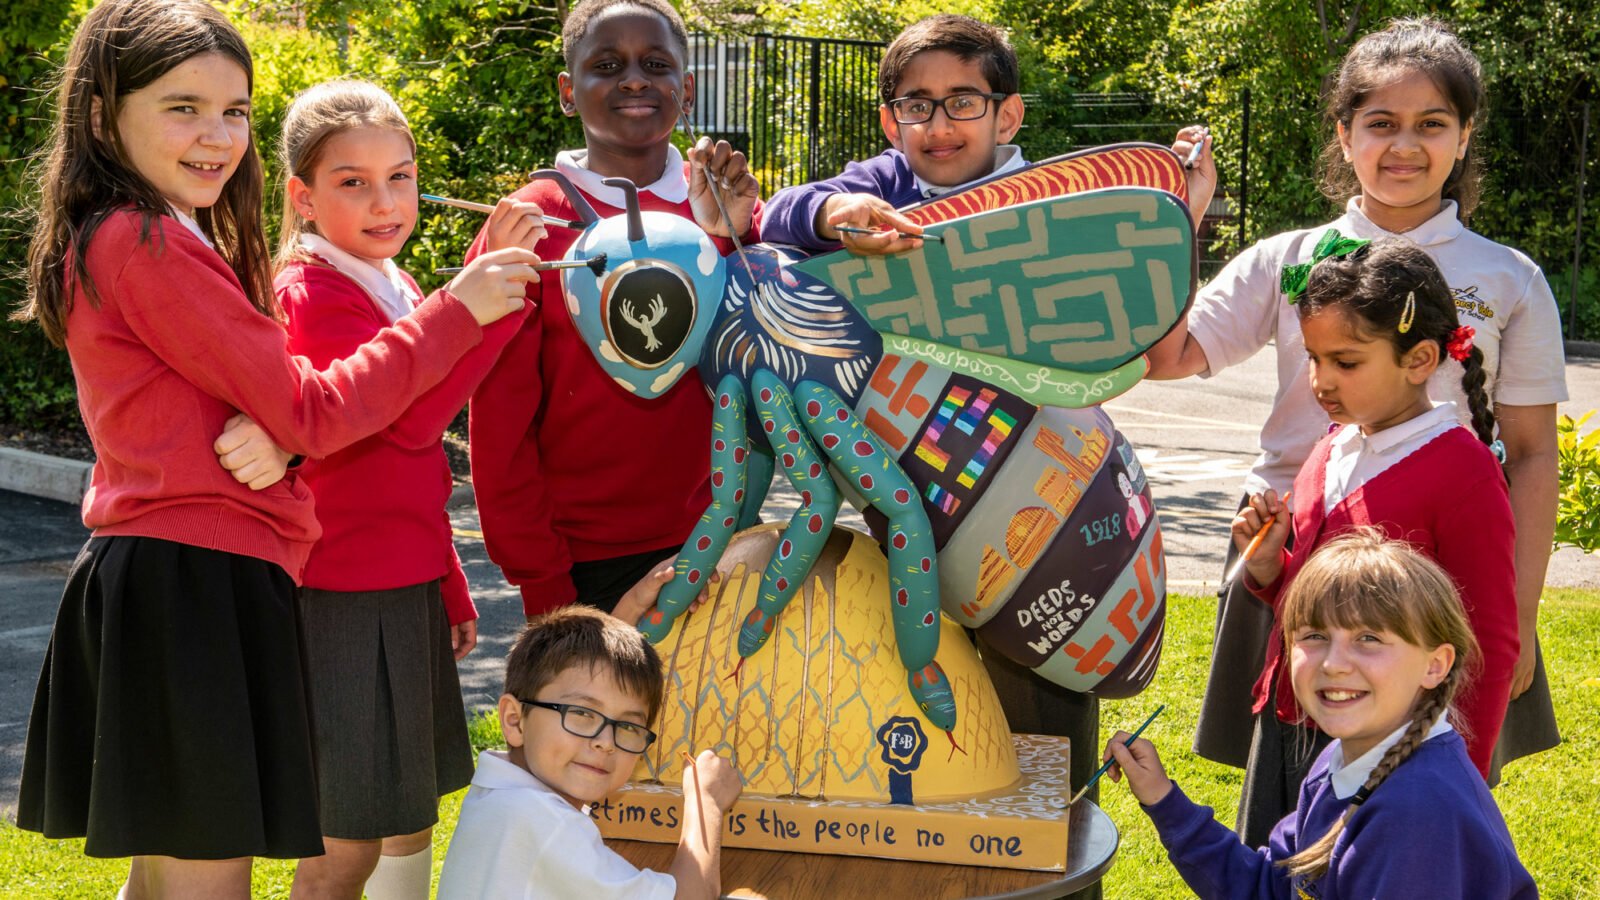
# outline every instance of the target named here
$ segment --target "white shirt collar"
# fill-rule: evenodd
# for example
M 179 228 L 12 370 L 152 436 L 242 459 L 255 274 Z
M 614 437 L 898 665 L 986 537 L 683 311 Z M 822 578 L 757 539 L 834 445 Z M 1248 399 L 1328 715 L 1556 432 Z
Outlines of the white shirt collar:
M 204 232 L 197 220 L 175 208 L 169 207 L 169 214 L 179 222 L 209 248 L 215 250 L 215 245 Z
M 507 751 L 496 750 L 482 750 L 479 756 L 478 764 L 472 779 L 472 784 L 487 789 L 513 789 L 530 790 L 549 795 L 569 807 L 571 802 L 552 789 L 529 771 L 510 761 Z M 587 813 L 588 807 L 587 803 L 582 809 Z
M 318 257 L 355 282 L 374 299 L 392 322 L 412 312 L 421 298 L 391 260 L 384 259 L 380 268 L 343 250 L 321 236 L 309 232 L 301 235 L 300 248 Z
M 1411 230 L 1401 233 L 1389 232 L 1372 222 L 1361 209 L 1359 196 L 1348 200 L 1346 208 L 1346 218 L 1355 237 L 1371 239 L 1399 234 L 1423 247 L 1444 243 L 1458 237 L 1466 228 L 1456 215 L 1457 205 L 1454 200 L 1446 200 L 1437 214 Z
M 1432 409 L 1401 423 L 1368 436 L 1361 433 L 1359 426 L 1352 424 L 1343 426 L 1333 440 L 1333 444 L 1346 445 L 1357 439 L 1364 440 L 1364 449 L 1369 453 L 1386 454 L 1429 431 L 1453 426 L 1457 423 L 1456 404 L 1451 401 L 1434 402 Z
M 991 172 L 968 184 L 1002 175 L 1024 167 L 1026 163 L 1020 147 L 1014 143 L 996 146 L 995 165 Z M 920 194 L 927 200 L 955 190 L 966 185 L 945 186 L 937 185 L 925 181 L 913 173 Z
M 625 207 L 623 190 L 602 184 L 607 176 L 591 171 L 587 164 L 587 149 L 559 151 L 555 160 L 555 168 L 566 176 L 577 187 L 601 203 L 617 208 Z M 688 196 L 688 184 L 683 172 L 683 156 L 677 148 L 669 145 L 665 166 L 660 177 L 653 184 L 637 186 L 640 193 L 650 192 L 664 202 L 676 204 L 684 202 Z
M 1342 743 L 1335 740 L 1336 749 L 1331 753 L 1329 769 L 1331 786 L 1336 797 L 1343 800 L 1353 797 L 1368 778 L 1389 748 L 1398 742 L 1410 724 L 1409 720 L 1360 757 L 1348 763 L 1344 762 Z M 1424 737 L 1425 741 L 1453 730 L 1447 715 L 1441 715 Z

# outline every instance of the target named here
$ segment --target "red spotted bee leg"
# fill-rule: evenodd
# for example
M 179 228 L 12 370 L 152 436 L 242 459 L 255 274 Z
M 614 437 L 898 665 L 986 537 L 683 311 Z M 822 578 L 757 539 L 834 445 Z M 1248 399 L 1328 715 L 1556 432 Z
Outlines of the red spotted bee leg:
M 889 518 L 886 549 L 893 602 L 891 612 L 900 654 L 908 673 L 908 688 L 926 717 L 948 734 L 956 724 L 956 706 L 948 678 L 934 658 L 939 644 L 939 594 L 936 553 L 931 528 L 914 483 L 831 388 L 809 380 L 797 383 L 794 393 L 809 431 L 838 470 L 872 505 Z
M 746 432 L 745 385 L 731 373 L 721 380 L 714 395 L 711 487 L 713 499 L 677 557 L 675 577 L 662 588 L 653 607 L 641 618 L 638 627 L 652 643 L 659 642 L 670 632 L 674 622 L 706 585 L 737 527 L 745 498 L 746 466 L 750 453 Z
M 826 543 L 840 504 L 837 488 L 827 474 L 825 462 L 807 437 L 787 387 L 768 370 L 757 370 L 751 377 L 752 398 L 767 441 L 773 449 L 777 463 L 801 497 L 800 508 L 793 514 L 765 571 L 758 600 L 742 626 L 739 639 L 741 661 L 763 646 L 770 636 L 777 617 L 795 594 Z

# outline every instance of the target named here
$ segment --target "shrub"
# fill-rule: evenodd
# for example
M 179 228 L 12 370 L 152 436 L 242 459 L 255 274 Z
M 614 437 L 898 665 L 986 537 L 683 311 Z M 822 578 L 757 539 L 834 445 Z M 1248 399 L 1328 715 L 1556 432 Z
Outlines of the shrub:
M 1558 451 L 1560 491 L 1554 544 L 1556 548 L 1571 546 L 1590 552 L 1600 549 L 1600 427 L 1583 434 L 1582 428 L 1595 413 L 1591 410 L 1575 420 L 1563 414 L 1558 420 Z

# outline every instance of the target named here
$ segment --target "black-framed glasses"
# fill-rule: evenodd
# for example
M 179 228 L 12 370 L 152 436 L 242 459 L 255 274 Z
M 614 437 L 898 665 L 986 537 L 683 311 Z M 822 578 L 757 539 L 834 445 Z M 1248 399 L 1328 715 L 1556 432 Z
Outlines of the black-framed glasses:
M 520 702 L 527 705 L 556 711 L 560 714 L 562 727 L 572 735 L 587 739 L 596 737 L 609 725 L 613 730 L 613 742 L 617 749 L 636 754 L 642 753 L 659 737 L 655 732 L 639 724 L 610 718 L 595 710 L 578 705 L 547 702 L 518 698 Z
M 961 121 L 981 119 L 987 114 L 990 102 L 1005 99 L 1009 94 L 1000 93 L 962 92 L 936 99 L 929 97 L 903 97 L 889 101 L 888 106 L 895 121 L 900 124 L 920 124 L 931 120 L 936 110 L 942 107 L 950 120 Z

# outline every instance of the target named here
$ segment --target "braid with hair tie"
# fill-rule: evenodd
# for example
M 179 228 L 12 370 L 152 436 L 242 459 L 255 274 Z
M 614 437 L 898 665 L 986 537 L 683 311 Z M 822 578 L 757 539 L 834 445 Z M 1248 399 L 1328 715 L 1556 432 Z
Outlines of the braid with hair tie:
M 1466 359 L 1462 360 L 1463 373 L 1461 385 L 1467 399 L 1474 431 L 1481 441 L 1491 445 L 1495 443 L 1495 420 L 1490 402 L 1485 389 L 1486 375 L 1483 365 L 1483 352 L 1474 346 L 1469 352 Z
M 1292 879 L 1316 881 L 1325 875 L 1330 865 L 1332 853 L 1339 837 L 1356 811 L 1386 779 L 1420 747 L 1434 724 L 1446 710 L 1449 698 L 1454 695 L 1461 666 L 1452 666 L 1443 682 L 1425 693 L 1406 730 L 1398 741 L 1388 749 L 1352 799 L 1346 810 L 1324 836 L 1298 853 L 1277 863 L 1287 869 Z

